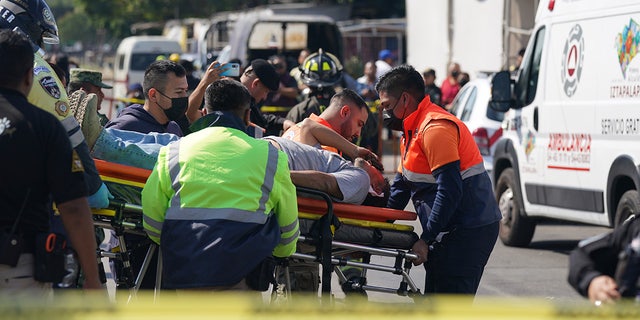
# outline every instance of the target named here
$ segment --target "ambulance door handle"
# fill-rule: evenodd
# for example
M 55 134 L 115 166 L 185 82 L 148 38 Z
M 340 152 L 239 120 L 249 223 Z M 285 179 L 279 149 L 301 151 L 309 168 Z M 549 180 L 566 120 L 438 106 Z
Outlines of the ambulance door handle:
M 533 118 L 533 125 L 535 130 L 538 131 L 538 126 L 539 128 L 538 121 L 538 106 L 534 107 Z

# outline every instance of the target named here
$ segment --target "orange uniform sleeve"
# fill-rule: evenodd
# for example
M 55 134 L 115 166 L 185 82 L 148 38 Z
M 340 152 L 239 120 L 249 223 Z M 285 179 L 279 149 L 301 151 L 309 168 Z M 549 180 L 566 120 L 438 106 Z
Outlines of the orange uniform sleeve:
M 432 120 L 425 128 L 422 136 L 421 147 L 429 163 L 432 172 L 442 166 L 461 159 L 458 152 L 459 142 L 459 133 L 458 128 L 455 123 L 447 120 Z

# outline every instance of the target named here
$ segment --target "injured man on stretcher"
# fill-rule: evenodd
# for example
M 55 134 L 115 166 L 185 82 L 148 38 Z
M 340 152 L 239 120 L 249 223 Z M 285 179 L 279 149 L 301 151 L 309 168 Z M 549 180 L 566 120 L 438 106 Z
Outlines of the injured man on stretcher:
M 381 194 L 388 190 L 388 182 L 381 173 L 382 167 L 376 155 L 369 150 L 355 145 L 325 126 L 309 124 L 313 129 L 303 131 L 300 139 L 307 142 L 315 141 L 323 145 L 333 146 L 355 161 L 351 163 L 338 154 L 330 152 L 292 140 L 274 136 L 264 137 L 288 156 L 292 182 L 297 186 L 318 190 L 328 194 L 341 203 L 361 204 L 371 190 L 373 194 Z M 146 134 L 109 128 L 102 128 L 98 138 L 92 147 L 91 155 L 95 158 L 116 163 L 148 169 L 152 169 L 155 164 L 160 148 L 180 138 L 176 135 L 165 133 L 154 133 Z M 240 119 L 222 106 L 219 91 L 223 86 L 216 82 L 233 81 L 224 78 L 213 83 L 206 89 L 205 106 L 208 114 L 198 120 L 200 128 L 220 126 L 232 127 L 244 131 L 248 123 L 248 118 Z M 96 106 L 94 95 L 90 94 L 75 100 L 82 101 L 86 109 L 85 114 L 91 113 Z M 73 94 L 84 95 L 83 90 Z M 83 127 L 83 131 L 88 129 Z

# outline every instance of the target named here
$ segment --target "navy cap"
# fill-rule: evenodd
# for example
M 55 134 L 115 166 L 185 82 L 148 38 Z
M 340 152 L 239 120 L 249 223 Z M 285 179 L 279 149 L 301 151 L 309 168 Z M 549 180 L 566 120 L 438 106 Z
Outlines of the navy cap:
M 274 67 L 264 59 L 256 59 L 251 62 L 251 66 L 254 72 L 257 76 L 260 81 L 268 88 L 272 91 L 278 90 L 280 81 L 277 73 Z

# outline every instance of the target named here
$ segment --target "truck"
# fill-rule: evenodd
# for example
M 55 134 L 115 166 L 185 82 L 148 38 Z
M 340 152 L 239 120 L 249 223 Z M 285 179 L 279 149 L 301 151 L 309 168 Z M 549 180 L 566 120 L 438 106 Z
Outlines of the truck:
M 640 45 L 640 3 L 632 0 L 603 1 L 595 0 L 550 0 L 540 3 L 536 16 L 536 22 L 515 80 L 505 70 L 493 77 L 491 107 L 506 112 L 502 126 L 503 132 L 494 152 L 493 177 L 496 182 L 494 191 L 503 217 L 499 237 L 506 246 L 526 246 L 530 244 L 537 222 L 550 219 L 613 227 L 617 226 L 631 215 L 640 211 L 640 58 L 635 59 Z

